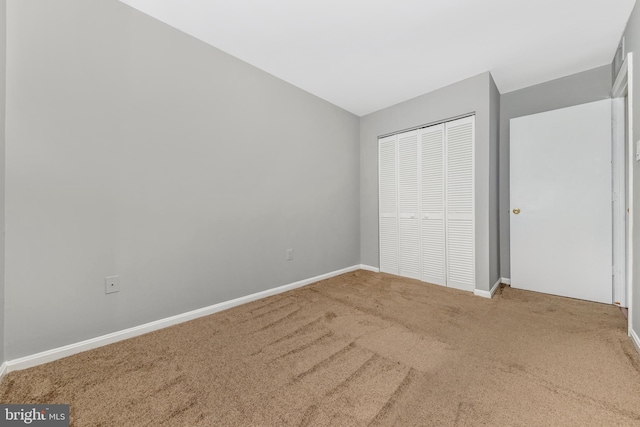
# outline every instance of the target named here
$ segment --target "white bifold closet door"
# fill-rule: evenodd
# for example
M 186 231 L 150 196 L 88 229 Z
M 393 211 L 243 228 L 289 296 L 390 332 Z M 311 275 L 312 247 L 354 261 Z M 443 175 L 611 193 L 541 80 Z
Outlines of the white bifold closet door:
M 475 287 L 474 215 L 474 164 L 473 159 L 474 151 L 473 147 L 474 137 L 474 117 L 468 117 L 447 123 L 446 132 L 446 232 L 447 286 L 472 291 Z
M 473 176 L 474 116 L 448 122 L 379 139 L 380 257 L 380 271 L 418 279 L 426 282 L 468 290 L 473 290 L 475 286 Z
M 397 209 L 397 152 L 396 135 L 379 140 L 379 231 L 380 253 L 380 271 L 387 273 L 399 275 L 398 260 L 398 232 Z
M 445 201 L 444 152 L 445 124 L 439 124 L 421 130 L 421 177 L 422 189 L 421 193 L 422 205 L 422 240 L 422 262 L 423 266 L 422 277 L 423 281 L 440 285 L 446 285 L 445 240 L 445 218 L 444 211 Z
M 421 279 L 420 258 L 420 247 L 419 214 L 420 210 L 419 205 L 419 176 L 418 169 L 419 165 L 418 148 L 418 131 L 412 131 L 398 135 L 398 220 L 399 232 L 399 275 L 417 279 Z

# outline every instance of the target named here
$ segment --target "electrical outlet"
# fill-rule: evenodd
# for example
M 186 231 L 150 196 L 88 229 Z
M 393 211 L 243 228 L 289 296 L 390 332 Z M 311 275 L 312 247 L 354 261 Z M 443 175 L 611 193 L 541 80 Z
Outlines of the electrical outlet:
M 120 288 L 120 280 L 119 276 L 111 276 L 109 277 L 105 277 L 105 293 L 107 294 L 112 293 L 119 292 Z
M 286 260 L 289 261 L 293 260 L 293 249 L 287 249 L 286 252 Z

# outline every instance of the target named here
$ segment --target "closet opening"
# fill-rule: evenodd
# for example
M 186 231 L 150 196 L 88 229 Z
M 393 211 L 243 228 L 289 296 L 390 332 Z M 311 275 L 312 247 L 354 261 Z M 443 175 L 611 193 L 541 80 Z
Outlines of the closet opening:
M 440 285 L 470 291 L 475 290 L 475 202 L 474 168 L 475 138 L 475 115 L 468 115 L 460 118 L 380 137 L 378 141 L 379 155 L 379 229 L 380 271 Z

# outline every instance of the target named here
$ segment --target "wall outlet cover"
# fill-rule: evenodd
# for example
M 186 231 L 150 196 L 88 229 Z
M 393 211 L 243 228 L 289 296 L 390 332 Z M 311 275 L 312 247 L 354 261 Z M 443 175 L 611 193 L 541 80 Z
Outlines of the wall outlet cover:
M 120 280 L 119 276 L 111 276 L 109 277 L 105 277 L 105 294 L 116 293 L 114 292 L 119 292 L 120 288 Z

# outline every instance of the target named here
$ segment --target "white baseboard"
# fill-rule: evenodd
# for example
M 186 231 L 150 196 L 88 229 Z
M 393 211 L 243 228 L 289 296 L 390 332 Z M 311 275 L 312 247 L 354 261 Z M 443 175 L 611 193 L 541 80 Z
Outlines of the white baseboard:
M 511 283 L 510 278 L 501 278 L 501 283 L 503 283 L 507 285 L 511 285 Z
M 0 365 L 0 383 L 4 377 L 8 372 L 7 362 L 5 362 Z
M 373 267 L 368 265 L 362 264 L 360 264 L 359 267 L 360 269 L 373 272 L 379 273 L 380 271 L 378 267 Z
M 476 289 L 474 291 L 474 295 L 490 299 L 492 298 L 499 287 L 500 283 L 510 284 L 510 280 L 508 279 L 503 278 L 499 278 L 489 291 Z
M 640 352 L 640 338 L 633 329 L 629 329 L 629 335 L 631 338 L 635 346 L 637 351 Z
M 328 273 L 256 293 L 188 312 L 112 333 L 94 338 L 5 362 L 0 369 L 0 377 L 6 373 L 32 367 L 57 360 L 75 354 L 127 339 L 215 313 L 270 296 L 278 294 L 329 278 L 361 269 L 362 265 L 356 265 Z

